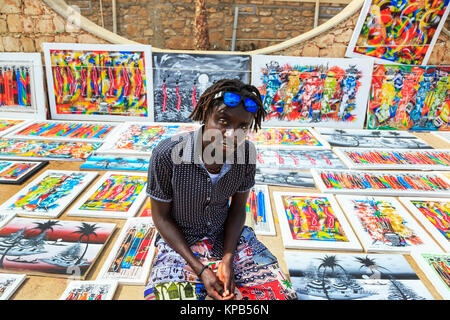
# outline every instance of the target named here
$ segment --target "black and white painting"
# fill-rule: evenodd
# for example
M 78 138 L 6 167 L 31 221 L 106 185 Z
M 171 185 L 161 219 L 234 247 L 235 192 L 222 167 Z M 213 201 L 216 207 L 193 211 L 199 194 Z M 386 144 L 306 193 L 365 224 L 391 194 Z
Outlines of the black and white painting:
M 432 147 L 423 140 L 408 132 L 402 131 L 365 130 L 353 129 L 315 128 L 326 141 L 333 147 L 347 147 L 370 148 L 383 148 L 406 149 L 432 149 Z
M 250 83 L 250 55 L 204 54 L 168 53 L 162 52 L 153 52 L 153 59 L 154 103 L 154 122 L 191 122 L 189 116 L 195 107 L 201 94 L 216 81 L 223 79 L 238 79 L 245 83 Z
M 309 188 L 315 188 L 314 180 L 313 177 L 309 171 L 299 171 L 283 170 L 264 168 L 260 168 L 256 168 L 255 180 L 257 184 L 278 185 L 283 186 L 287 186 Z

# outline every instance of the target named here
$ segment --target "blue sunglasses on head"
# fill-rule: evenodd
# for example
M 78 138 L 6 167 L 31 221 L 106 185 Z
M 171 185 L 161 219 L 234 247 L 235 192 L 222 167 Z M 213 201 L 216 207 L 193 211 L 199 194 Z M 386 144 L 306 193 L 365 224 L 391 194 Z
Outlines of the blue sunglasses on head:
M 244 105 L 246 110 L 250 112 L 256 112 L 258 108 L 258 104 L 252 99 L 251 98 L 243 97 L 238 94 L 231 92 L 227 92 L 221 91 L 214 96 L 214 99 L 222 98 L 223 96 L 224 104 L 230 107 L 236 107 L 244 98 Z

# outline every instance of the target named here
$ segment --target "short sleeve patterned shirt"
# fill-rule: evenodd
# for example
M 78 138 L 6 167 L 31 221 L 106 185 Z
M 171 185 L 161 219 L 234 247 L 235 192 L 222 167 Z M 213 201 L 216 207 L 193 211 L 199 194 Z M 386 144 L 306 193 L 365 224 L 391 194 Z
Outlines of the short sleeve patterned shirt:
M 216 257 L 221 258 L 223 254 L 224 234 L 224 227 L 229 208 L 229 199 L 237 192 L 245 192 L 251 189 L 255 184 L 256 150 L 252 142 L 246 140 L 242 147 L 235 154 L 229 170 L 213 185 L 209 174 L 201 164 L 202 127 L 198 130 L 186 133 L 161 141 L 153 150 L 149 165 L 147 193 L 150 198 L 165 202 L 172 202 L 171 214 L 189 246 L 207 236 L 213 243 L 212 252 Z

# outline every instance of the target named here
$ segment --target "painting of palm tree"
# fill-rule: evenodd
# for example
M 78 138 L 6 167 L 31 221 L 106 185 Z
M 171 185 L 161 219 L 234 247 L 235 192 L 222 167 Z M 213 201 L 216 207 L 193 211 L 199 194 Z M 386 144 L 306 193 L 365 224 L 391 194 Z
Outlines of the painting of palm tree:
M 335 255 L 330 255 L 332 256 L 325 255 L 325 257 L 319 260 L 323 262 L 318 266 L 318 271 L 322 270 L 322 284 L 324 293 L 328 301 L 330 298 L 328 294 L 328 290 L 326 288 L 326 273 L 328 269 L 330 269 L 332 273 L 332 277 L 334 273 L 336 268 L 340 268 L 346 275 L 346 273 L 345 269 L 342 266 L 338 264 L 338 260 Z
M 79 241 L 82 242 L 83 238 L 86 238 L 86 245 L 84 251 L 75 264 L 76 265 L 80 263 L 85 255 L 89 245 L 89 241 L 91 236 L 97 237 L 97 235 L 94 231 L 100 228 L 95 224 L 91 224 L 83 222 L 82 221 L 82 225 L 77 227 L 79 229 L 73 233 L 80 234 Z

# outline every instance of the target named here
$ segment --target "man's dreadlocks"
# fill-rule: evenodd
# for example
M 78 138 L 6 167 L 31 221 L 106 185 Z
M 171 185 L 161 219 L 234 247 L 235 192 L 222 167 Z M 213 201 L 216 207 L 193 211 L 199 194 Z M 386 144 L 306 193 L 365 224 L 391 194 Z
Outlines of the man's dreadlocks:
M 216 82 L 211 86 L 201 95 L 195 108 L 189 116 L 192 120 L 201 122 L 205 124 L 214 109 L 219 103 L 214 100 L 214 96 L 221 91 L 228 91 L 254 98 L 252 99 L 257 103 L 258 107 L 257 111 L 253 113 L 254 117 L 253 126 L 253 130 L 256 131 L 261 127 L 261 123 L 266 115 L 266 112 L 263 107 L 261 96 L 258 90 L 255 86 L 246 84 L 236 79 L 223 79 Z

